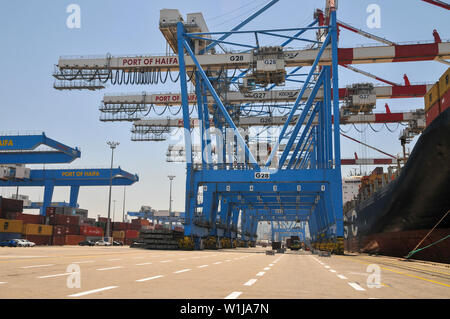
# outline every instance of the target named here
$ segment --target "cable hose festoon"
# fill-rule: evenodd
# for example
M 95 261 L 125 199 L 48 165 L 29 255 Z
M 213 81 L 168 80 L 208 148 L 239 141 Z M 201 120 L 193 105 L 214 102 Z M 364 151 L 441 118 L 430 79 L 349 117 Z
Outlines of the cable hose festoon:
M 383 124 L 379 130 L 374 129 L 371 124 L 372 123 L 368 123 L 369 126 L 373 131 L 377 133 L 381 131 L 383 128 Z
M 351 128 L 351 125 L 350 128 L 346 131 L 341 128 L 343 127 L 340 127 L 340 132 L 343 133 L 348 134 L 346 133 L 350 132 Z
M 182 108 L 182 106 L 180 106 L 177 112 L 173 113 L 171 110 L 171 107 L 168 108 L 170 114 L 173 115 L 178 115 L 180 112 Z
M 144 117 L 148 116 L 153 106 L 154 109 L 154 107 L 152 103 L 149 107 L 149 108 L 146 114 L 145 115 L 143 111 L 141 111 L 141 113 L 143 116 Z
M 393 130 L 392 130 L 388 127 L 387 123 L 384 123 L 384 125 L 388 131 L 391 131 L 389 132 L 393 133 L 398 130 L 398 129 L 400 125 L 400 123 L 397 123 L 397 127 Z
M 159 116 L 163 115 L 167 109 L 168 107 L 168 105 L 166 105 L 164 109 L 161 113 L 156 112 L 156 108 L 154 108 L 154 113 Z

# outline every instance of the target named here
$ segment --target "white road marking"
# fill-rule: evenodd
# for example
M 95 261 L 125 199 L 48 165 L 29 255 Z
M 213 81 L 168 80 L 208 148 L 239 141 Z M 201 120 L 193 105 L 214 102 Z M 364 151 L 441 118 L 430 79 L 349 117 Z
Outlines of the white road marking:
M 108 261 L 112 261 L 123 260 L 120 258 L 118 259 L 108 259 Z
M 174 272 L 175 274 L 180 273 L 187 272 L 191 270 L 192 269 L 185 269 L 177 271 Z
M 333 273 L 336 273 L 336 270 L 330 269 L 329 271 Z
M 272 267 L 274 265 L 275 264 L 270 264 L 268 265 Z
M 365 289 L 360 286 L 356 283 L 347 283 L 356 290 L 361 291 L 365 291 Z
M 340 279 L 345 279 L 343 280 L 349 279 L 343 275 L 337 275 Z
M 19 267 L 23 269 L 30 268 L 34 268 L 45 267 L 54 266 L 54 264 L 47 264 L 45 265 L 37 265 L 29 266 Z
M 81 261 L 73 262 L 74 264 L 89 263 L 96 262 L 92 260 L 90 261 Z
M 147 265 L 152 264 L 152 262 L 149 262 L 145 263 L 135 264 L 138 266 L 143 265 Z
M 0 284 L 6 284 L 8 282 L 0 282 Z
M 0 258 L 44 258 L 49 256 L 17 256 L 11 255 L 13 256 L 9 255 L 0 255 Z
M 254 284 L 257 280 L 258 279 L 252 279 L 250 280 L 243 285 L 247 286 L 250 286 Z
M 200 265 L 202 266 L 198 266 L 198 268 L 204 268 L 208 266 L 209 265 Z
M 257 276 L 262 276 L 266 273 L 264 272 L 259 272 L 259 273 L 255 275 Z
M 270 270 L 272 268 L 268 267 L 265 267 L 264 270 Z
M 222 262 L 220 260 L 219 262 L 215 262 L 214 264 L 221 264 Z
M 239 297 L 242 293 L 243 292 L 233 292 L 226 297 L 223 299 L 235 299 Z
M 171 262 L 171 260 L 164 260 L 166 261 L 161 261 L 161 263 L 164 263 Z
M 75 272 L 71 272 L 69 273 L 65 273 L 52 275 L 40 276 L 36 278 L 49 278 L 53 277 L 66 276 L 72 274 L 76 273 Z
M 88 291 L 75 294 L 70 295 L 67 297 L 77 297 L 82 296 L 99 292 L 116 288 L 119 286 L 109 286 L 107 287 L 101 288 Z
M 111 267 L 105 268 L 95 269 L 99 271 L 109 270 L 122 268 L 122 266 L 115 266 L 117 267 Z
M 138 282 L 142 282 L 151 280 L 163 277 L 163 275 L 158 275 L 156 276 L 150 277 L 137 280 L 135 281 Z
M 326 265 L 324 267 L 328 269 L 331 267 Z
M 225 262 L 230 262 L 232 260 L 225 260 Z

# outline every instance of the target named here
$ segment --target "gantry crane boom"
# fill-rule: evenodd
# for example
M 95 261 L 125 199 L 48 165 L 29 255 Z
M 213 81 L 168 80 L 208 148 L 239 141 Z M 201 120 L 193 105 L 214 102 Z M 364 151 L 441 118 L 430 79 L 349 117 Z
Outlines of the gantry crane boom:
M 361 64 L 376 63 L 422 61 L 441 59 L 450 59 L 450 42 L 443 42 L 439 43 L 401 44 L 382 46 L 371 46 L 351 48 L 338 48 L 338 64 Z M 95 70 L 99 71 L 98 76 L 105 78 L 105 70 L 123 70 L 127 72 L 157 69 L 174 71 L 179 69 L 178 56 L 158 56 L 144 55 L 142 56 L 126 56 L 87 58 L 81 56 L 77 58 L 67 58 L 61 57 L 58 62 L 59 71 L 68 70 L 83 70 L 90 71 Z M 213 54 L 198 56 L 198 62 L 206 68 L 210 67 L 230 69 L 245 68 L 254 63 L 252 52 L 239 53 Z M 283 50 L 283 55 L 286 67 L 311 66 L 320 49 L 307 49 L 303 50 Z M 326 48 L 318 65 L 331 65 L 331 49 Z M 53 75 L 61 80 L 78 79 L 82 78 L 83 74 L 66 74 L 66 78 L 60 72 Z M 185 56 L 186 69 L 192 69 L 195 65 L 190 57 Z M 294 31 L 298 29 L 282 29 L 286 31 Z M 96 78 L 92 72 L 88 75 Z M 251 31 L 254 33 L 259 31 Z
M 341 114 L 340 121 L 342 125 L 350 124 L 373 123 L 398 123 L 414 121 L 419 121 L 425 128 L 425 115 L 423 109 L 417 109 L 419 110 L 396 113 L 384 113 L 362 114 L 345 116 Z M 253 117 L 240 118 L 238 123 L 240 127 L 259 126 L 276 126 L 283 125 L 288 117 L 286 116 L 257 116 Z M 183 119 L 169 118 L 171 119 L 149 119 L 134 121 L 133 125 L 135 130 L 139 127 L 183 127 Z M 199 123 L 197 119 L 191 119 L 191 127 L 198 127 Z M 299 116 L 294 116 L 291 123 L 295 124 Z M 209 126 L 214 127 L 214 122 L 211 118 Z M 306 116 L 306 121 L 309 120 L 309 116 Z
M 179 106 L 181 103 L 181 93 L 145 93 L 127 94 L 108 94 L 104 96 L 102 103 L 104 105 L 114 104 L 145 105 L 147 104 L 164 106 L 168 105 L 173 106 Z M 231 91 L 226 93 L 226 100 L 231 104 L 247 103 L 266 102 L 294 102 L 298 94 L 298 90 L 272 90 L 268 91 L 255 91 L 251 92 Z M 434 85 L 432 84 L 417 84 L 413 85 L 375 86 L 374 88 L 376 97 L 379 99 L 404 98 L 423 97 L 428 90 Z M 348 95 L 348 88 L 339 88 L 339 98 L 342 99 Z M 195 104 L 197 100 L 195 93 L 190 93 L 188 99 L 190 104 Z M 307 99 L 311 90 L 307 88 L 303 100 Z M 320 99 L 323 95 L 323 90 L 319 90 L 317 97 Z M 208 96 L 208 101 L 213 101 L 212 97 Z

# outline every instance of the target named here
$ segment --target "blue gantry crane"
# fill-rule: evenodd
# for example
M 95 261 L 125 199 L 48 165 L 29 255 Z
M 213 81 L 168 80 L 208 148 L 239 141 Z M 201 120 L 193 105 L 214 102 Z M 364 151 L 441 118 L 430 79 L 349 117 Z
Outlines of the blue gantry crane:
M 70 147 L 47 137 L 43 132 L 41 135 L 12 135 L 0 136 L 0 164 L 8 171 L 0 177 L 0 187 L 19 187 L 40 186 L 44 187 L 44 199 L 42 205 L 36 206 L 40 208 L 40 214 L 45 216 L 47 207 L 51 205 L 54 188 L 56 186 L 70 186 L 70 198 L 68 206 L 76 208 L 80 186 L 108 186 L 112 179 L 112 185 L 119 186 L 131 185 L 139 180 L 138 176 L 123 170 L 120 167 L 111 169 L 74 169 L 70 168 L 62 169 L 27 169 L 27 173 L 18 175 L 19 170 L 24 168 L 23 164 L 40 164 L 69 163 L 80 157 L 81 153 L 79 149 Z M 42 145 L 46 146 L 48 149 L 36 149 Z
M 273 0 L 228 32 L 210 32 L 201 13 L 188 14 L 185 22 L 177 10 L 169 9 L 161 10 L 159 27 L 175 55 L 161 56 L 110 56 L 96 58 L 84 57 L 60 58 L 54 76 L 59 80 L 72 83 L 67 89 L 86 89 L 78 86 L 76 80 L 92 81 L 93 89 L 97 80 L 105 83 L 110 79 L 112 84 L 159 84 L 169 79 L 180 84 L 181 95 L 156 95 L 133 98 L 117 97 L 111 107 L 102 107 L 103 112 L 132 114 L 116 120 L 135 120 L 135 112 L 149 112 L 152 107 L 143 107 L 153 101 L 169 105 L 181 105 L 182 120 L 184 131 L 184 152 L 186 160 L 185 239 L 186 246 L 197 248 L 212 246 L 217 248 L 223 238 L 251 243 L 256 240 L 256 231 L 259 220 L 294 220 L 307 221 L 313 242 L 336 252 L 343 252 L 343 233 L 339 130 L 340 124 L 338 85 L 337 24 L 335 0 L 328 0 L 325 12 L 318 10 L 308 26 L 299 28 L 240 30 L 279 0 Z M 261 124 L 253 132 L 240 124 L 241 115 L 262 114 L 281 117 L 282 124 L 278 132 L 268 132 L 272 122 L 257 117 Z M 170 129 L 163 125 L 134 132 L 143 135 L 145 140 L 165 140 Z M 256 111 L 246 102 L 232 103 L 227 98 L 229 93 L 260 99 L 263 104 Z M 193 162 L 193 141 L 196 137 L 192 131 L 198 126 L 201 150 L 201 162 Z M 264 97 L 271 96 L 272 89 L 278 93 L 277 101 L 264 106 Z M 295 50 L 286 47 L 291 43 L 308 45 L 307 49 Z M 287 92 L 278 89 L 288 83 L 293 87 Z M 267 157 L 258 151 L 267 144 Z M 188 92 L 188 81 L 195 87 L 195 92 Z M 171 72 L 176 70 L 180 73 L 174 79 Z M 195 102 L 196 113 L 188 106 Z M 281 43 L 273 46 L 273 39 Z M 256 145 L 256 151 L 249 146 Z
M 290 209 L 295 211 L 297 219 L 304 221 L 308 220 L 313 241 L 326 242 L 327 247 L 339 252 L 343 252 L 342 192 L 340 164 L 339 116 L 337 40 L 336 9 L 329 2 L 327 24 L 318 25 L 318 20 L 303 28 L 218 32 L 188 32 L 183 22 L 178 22 L 176 37 L 179 68 L 187 169 L 185 210 L 186 214 L 185 235 L 191 238 L 195 247 L 201 247 L 201 240 L 206 237 L 218 237 L 216 222 L 218 213 L 220 221 L 226 220 L 232 209 L 240 210 L 243 241 L 254 241 L 257 222 L 256 215 L 259 210 L 269 215 L 268 219 L 275 218 L 274 209 L 283 213 Z M 267 160 L 263 163 L 257 161 L 248 146 L 249 137 L 241 134 L 236 123 L 238 119 L 233 112 L 234 108 L 221 98 L 220 79 L 209 69 L 204 69 L 198 58 L 218 44 L 233 44 L 253 51 L 253 60 L 247 62 L 248 69 L 243 80 L 243 86 L 266 88 L 284 84 L 286 77 L 286 68 L 290 63 L 281 47 L 259 47 L 259 37 L 263 35 L 277 37 L 294 41 L 306 41 L 320 48 L 308 72 L 302 74 L 298 96 L 290 111 Z M 192 157 L 191 115 L 189 111 L 189 100 L 187 81 L 194 78 L 202 149 L 202 163 L 194 165 Z M 233 140 L 230 150 L 228 142 L 222 143 L 224 151 L 212 162 L 209 113 L 213 113 L 216 136 L 221 135 L 221 140 Z M 223 41 L 231 35 L 254 35 L 256 44 Z M 245 55 L 234 53 L 227 57 L 230 63 L 238 61 L 245 65 Z M 318 65 L 326 48 L 331 56 L 331 65 Z M 287 144 L 277 164 L 271 165 L 282 141 Z M 315 40 L 299 37 L 311 29 L 321 33 Z M 305 103 L 301 101 L 307 87 L 312 91 Z M 208 93 L 214 100 L 212 107 L 206 102 Z M 192 64 L 190 73 L 186 66 L 187 57 Z M 287 31 L 296 32 L 294 36 L 284 35 Z M 294 116 L 297 120 L 294 125 L 288 130 Z M 323 92 L 323 98 L 317 98 L 319 89 Z M 212 36 L 223 35 L 218 39 L 213 41 Z M 317 116 L 317 124 L 311 124 Z M 300 68 L 292 62 L 291 67 Z

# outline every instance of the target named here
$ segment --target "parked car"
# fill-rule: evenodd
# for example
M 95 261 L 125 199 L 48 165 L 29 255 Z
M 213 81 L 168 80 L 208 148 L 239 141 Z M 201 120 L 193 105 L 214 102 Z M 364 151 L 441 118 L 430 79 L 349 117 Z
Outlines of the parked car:
M 87 241 L 83 241 L 79 242 L 79 245 L 82 246 L 95 246 L 96 243 L 95 242 L 90 240 L 85 240 Z
M 98 241 L 94 244 L 97 246 L 109 246 L 113 245 L 109 242 L 102 240 Z
M 27 247 L 29 244 L 21 239 L 11 239 L 16 242 L 16 247 Z
M 123 242 L 119 241 L 113 241 L 113 246 L 123 246 Z
M 26 239 L 21 239 L 22 243 L 23 241 L 27 247 L 33 247 L 37 245 L 35 243 L 30 241 Z
M 0 243 L 0 247 L 17 247 L 17 242 L 14 240 L 9 240 L 1 242 Z

